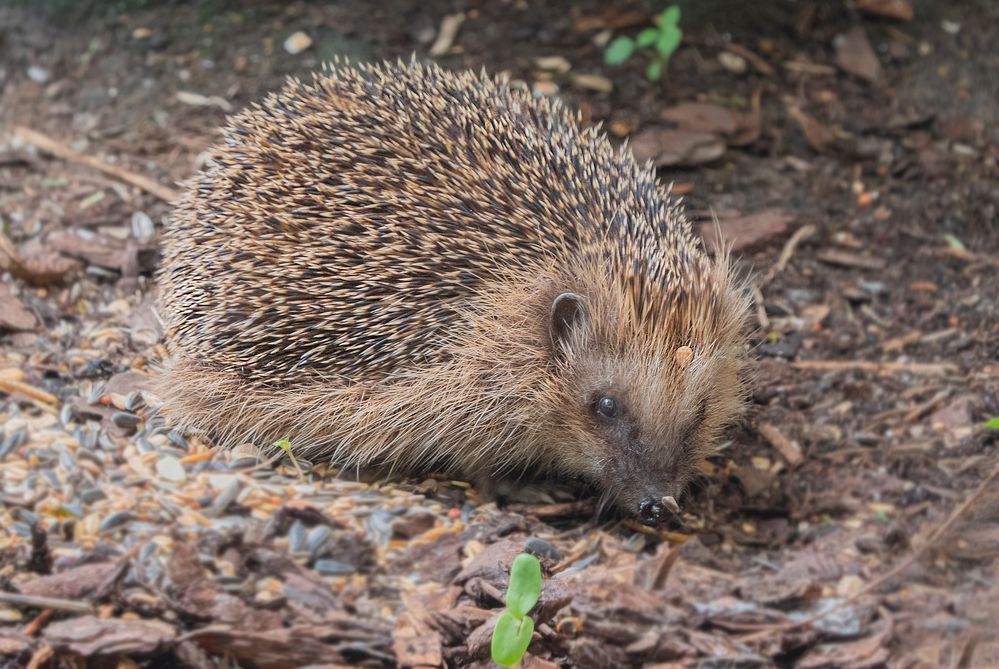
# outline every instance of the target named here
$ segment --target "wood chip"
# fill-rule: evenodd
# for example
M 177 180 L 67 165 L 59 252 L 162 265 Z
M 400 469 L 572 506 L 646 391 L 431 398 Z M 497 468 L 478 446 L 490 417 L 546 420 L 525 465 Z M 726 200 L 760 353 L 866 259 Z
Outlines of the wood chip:
M 177 91 L 175 98 L 184 104 L 192 106 L 209 107 L 215 107 L 224 111 L 228 112 L 232 110 L 232 105 L 225 99 L 218 96 L 207 96 L 188 91 Z
M 757 428 L 758 433 L 763 436 L 770 445 L 776 449 L 791 466 L 798 466 L 803 460 L 802 450 L 799 444 L 785 436 L 775 425 L 768 423 L 761 423 Z
M 436 57 L 444 55 L 451 49 L 460 27 L 466 18 L 464 13 L 457 13 L 446 16 L 442 19 L 436 40 L 430 48 L 428 53 L 432 57 Z
M 760 96 L 757 92 L 753 97 L 752 107 L 749 113 L 710 103 L 700 102 L 684 102 L 665 109 L 659 114 L 662 119 L 676 125 L 678 129 L 691 132 L 718 135 L 726 139 L 728 144 L 739 146 L 750 144 L 758 139 L 761 129 L 760 106 Z
M 872 83 L 878 81 L 881 76 L 881 66 L 874 51 L 869 42 L 865 29 L 861 26 L 855 26 L 847 32 L 837 37 L 835 43 L 837 65 L 847 72 Z
M 680 165 L 694 165 L 714 161 L 725 153 L 725 142 L 715 134 L 680 130 L 651 128 L 639 132 L 632 137 L 631 147 L 635 157 L 639 162 L 652 161 L 655 166 Z
M 713 253 L 717 252 L 723 243 L 731 246 L 733 251 L 741 251 L 767 241 L 786 232 L 794 218 L 791 214 L 775 210 L 769 210 L 745 216 L 733 217 L 719 220 L 716 227 L 715 222 L 704 222 L 699 225 L 699 231 L 709 251 Z
M 743 58 L 753 65 L 755 69 L 765 76 L 773 77 L 776 73 L 773 67 L 761 57 L 749 49 L 741 45 L 733 43 L 729 43 L 725 47 L 727 51 L 738 56 Z
M 608 78 L 601 75 L 580 73 L 575 73 L 569 76 L 573 84 L 578 87 L 603 93 L 610 93 L 613 89 L 613 82 Z
M 800 127 L 809 145 L 815 150 L 820 152 L 824 152 L 832 145 L 835 140 L 835 135 L 832 130 L 811 116 L 802 111 L 796 104 L 788 104 L 787 109 L 789 114 Z
M 914 17 L 913 7 L 908 0 L 855 0 L 854 5 L 858 12 L 866 15 L 903 21 L 911 21 Z
M 828 264 L 850 268 L 856 268 L 872 270 L 879 270 L 884 268 L 886 264 L 885 260 L 881 258 L 853 253 L 844 250 L 834 249 L 824 249 L 815 254 L 817 259 Z
M 43 638 L 56 649 L 68 651 L 84 656 L 147 655 L 162 649 L 176 639 L 176 631 L 173 626 L 163 622 L 151 620 L 102 619 L 94 616 L 83 616 L 51 623 L 43 632 Z
M 39 324 L 35 315 L 24 306 L 20 300 L 11 291 L 9 286 L 5 284 L 0 284 L 0 330 L 21 331 L 33 331 L 37 329 Z

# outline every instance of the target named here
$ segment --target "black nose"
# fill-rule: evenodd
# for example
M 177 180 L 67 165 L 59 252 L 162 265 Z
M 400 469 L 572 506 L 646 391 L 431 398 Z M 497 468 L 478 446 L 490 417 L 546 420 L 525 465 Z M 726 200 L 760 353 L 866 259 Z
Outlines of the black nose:
M 650 496 L 645 498 L 640 502 L 638 510 L 638 516 L 640 521 L 648 525 L 659 525 L 663 520 L 667 513 L 678 514 L 680 510 L 679 506 L 673 496 L 669 495 L 668 496 L 658 497 Z
M 647 525 L 658 525 L 662 520 L 665 515 L 666 509 L 659 498 L 649 497 L 642 500 L 639 505 L 638 513 L 638 517 L 641 522 Z

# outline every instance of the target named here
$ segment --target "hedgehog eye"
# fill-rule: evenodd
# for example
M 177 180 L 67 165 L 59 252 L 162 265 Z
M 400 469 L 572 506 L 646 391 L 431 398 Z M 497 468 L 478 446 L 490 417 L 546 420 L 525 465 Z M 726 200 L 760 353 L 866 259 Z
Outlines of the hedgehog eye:
M 609 419 L 617 418 L 620 414 L 620 407 L 618 401 L 609 396 L 600 396 L 593 407 L 597 414 L 604 418 Z

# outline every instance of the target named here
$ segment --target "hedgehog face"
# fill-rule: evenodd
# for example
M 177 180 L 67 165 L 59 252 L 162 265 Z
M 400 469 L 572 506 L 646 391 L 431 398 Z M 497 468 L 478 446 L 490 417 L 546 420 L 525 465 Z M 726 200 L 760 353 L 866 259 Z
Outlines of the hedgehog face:
M 596 482 L 604 492 L 605 499 L 648 524 L 659 524 L 669 513 L 678 511 L 677 499 L 697 471 L 698 465 L 722 429 L 740 405 L 740 387 L 737 366 L 731 363 L 732 356 L 713 347 L 711 342 L 692 347 L 687 345 L 667 350 L 659 346 L 624 349 L 599 340 L 599 328 L 586 326 L 587 312 L 577 297 L 566 294 L 558 297 L 553 307 L 553 340 L 560 343 L 564 388 L 554 423 L 560 426 L 553 438 L 563 469 Z M 626 341 L 639 342 L 642 338 L 629 336 Z

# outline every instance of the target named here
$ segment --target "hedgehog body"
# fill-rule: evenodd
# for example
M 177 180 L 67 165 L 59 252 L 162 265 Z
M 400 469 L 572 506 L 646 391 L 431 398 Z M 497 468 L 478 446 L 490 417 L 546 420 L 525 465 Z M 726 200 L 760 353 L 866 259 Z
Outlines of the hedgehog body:
M 357 67 L 335 66 L 306 83 L 297 80 L 231 119 L 213 161 L 190 183 L 165 232 L 160 300 L 172 359 L 159 386 L 166 410 L 180 426 L 208 433 L 221 444 L 291 442 L 304 457 L 327 457 L 340 466 L 388 466 L 409 471 L 441 466 L 479 479 L 543 472 L 595 482 L 621 507 L 654 522 L 665 512 L 660 500 L 678 496 L 722 428 L 741 407 L 742 321 L 747 307 L 724 254 L 711 260 L 695 239 L 680 207 L 657 182 L 654 172 L 592 130 L 583 130 L 564 107 L 487 77 L 416 63 Z

